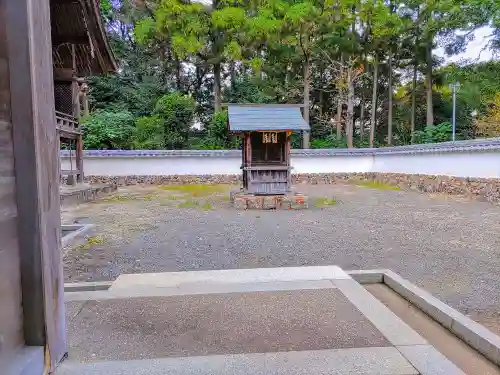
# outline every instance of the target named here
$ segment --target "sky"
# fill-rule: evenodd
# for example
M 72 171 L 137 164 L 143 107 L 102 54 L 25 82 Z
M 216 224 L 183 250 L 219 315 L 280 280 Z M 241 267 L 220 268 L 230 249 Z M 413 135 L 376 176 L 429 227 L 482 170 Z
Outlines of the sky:
M 487 61 L 493 58 L 492 52 L 488 49 L 484 49 L 490 39 L 488 36 L 492 33 L 492 28 L 484 27 L 476 30 L 474 40 L 469 43 L 467 49 L 465 53 L 450 57 L 445 58 L 445 63 L 458 62 L 464 59 L 469 59 L 474 61 L 472 62 Z M 439 56 L 444 56 L 444 52 L 442 48 L 435 49 L 435 54 Z

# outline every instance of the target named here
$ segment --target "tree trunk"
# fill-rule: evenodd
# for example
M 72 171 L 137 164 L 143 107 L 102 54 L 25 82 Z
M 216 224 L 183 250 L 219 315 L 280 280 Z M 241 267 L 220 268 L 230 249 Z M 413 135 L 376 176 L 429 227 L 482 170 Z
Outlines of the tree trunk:
M 352 81 L 352 73 L 353 67 L 348 67 L 347 72 L 348 93 L 347 100 L 347 113 L 346 126 L 347 144 L 348 148 L 353 148 L 353 129 L 354 105 L 354 84 Z
M 370 147 L 374 147 L 375 132 L 376 122 L 377 98 L 378 78 L 378 55 L 376 52 L 374 61 L 373 78 L 372 99 L 371 108 L 370 131 Z
M 336 136 L 337 140 L 340 140 L 342 135 L 342 125 L 341 121 L 342 119 L 343 97 L 343 92 L 344 88 L 339 85 L 338 90 L 337 114 L 336 123 Z M 338 80 L 342 83 L 343 79 L 344 71 L 344 61 L 343 56 L 341 53 L 340 64 L 340 76 Z
M 181 63 L 180 61 L 176 56 L 175 61 L 175 66 L 176 72 L 175 70 L 176 78 L 176 83 L 177 89 L 180 93 L 182 90 L 182 80 L 181 67 Z
M 234 90 L 236 86 L 236 79 L 235 68 L 235 64 L 234 60 L 231 60 L 229 64 L 230 78 L 231 89 Z
M 393 61 L 392 48 L 389 48 L 388 57 L 388 114 L 388 125 L 387 142 L 390 147 L 392 144 L 392 139 L 393 135 L 392 134 L 393 128 L 392 130 L 393 124 L 392 122 L 393 118 L 393 86 L 392 88 L 393 74 L 392 69 Z
M 361 145 L 364 139 L 364 127 L 365 109 L 365 104 L 364 99 L 365 98 L 361 97 L 360 110 L 360 141 Z
M 411 119 L 410 123 L 411 127 L 411 142 L 413 145 L 415 138 L 415 129 L 416 107 L 416 96 L 417 74 L 417 62 L 415 61 L 413 69 L 412 87 L 411 108 Z
M 426 61 L 427 65 L 426 80 L 426 104 L 427 108 L 426 119 L 426 125 L 433 125 L 434 121 L 433 106 L 432 76 L 432 40 L 427 43 L 426 49 Z
M 213 89 L 214 95 L 214 108 L 215 112 L 219 112 L 221 109 L 221 63 L 219 62 L 214 64 L 214 85 Z
M 309 125 L 309 121 L 310 113 L 309 115 L 310 107 L 310 63 L 307 57 L 304 61 L 304 75 L 303 80 L 304 78 L 303 87 L 304 105 L 304 109 L 303 116 L 304 114 L 304 119 Z M 306 149 L 310 148 L 309 141 L 309 132 L 305 131 L 303 133 L 303 148 Z

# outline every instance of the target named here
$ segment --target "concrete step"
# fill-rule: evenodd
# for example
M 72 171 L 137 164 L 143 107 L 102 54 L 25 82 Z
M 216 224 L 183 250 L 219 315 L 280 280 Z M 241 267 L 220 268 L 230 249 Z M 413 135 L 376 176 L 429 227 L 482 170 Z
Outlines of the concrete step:
M 54 375 L 202 375 L 331 375 L 345 375 L 349 374 L 366 375 L 415 375 L 419 373 L 401 354 L 395 347 L 372 347 L 366 348 L 284 352 L 272 353 L 261 353 L 170 358 L 102 362 L 85 364 L 70 362 L 62 363 Z

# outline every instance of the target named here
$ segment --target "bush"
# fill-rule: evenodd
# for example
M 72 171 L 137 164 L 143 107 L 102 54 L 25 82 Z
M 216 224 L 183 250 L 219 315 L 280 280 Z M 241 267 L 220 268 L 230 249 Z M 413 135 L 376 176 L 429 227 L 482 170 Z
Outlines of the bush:
M 154 112 L 155 117 L 162 120 L 164 125 L 163 131 L 164 137 L 164 142 L 163 147 L 171 149 L 181 149 L 186 147 L 188 143 L 188 136 L 189 130 L 193 123 L 195 107 L 195 102 L 193 98 L 179 93 L 172 93 L 163 96 L 157 101 Z
M 84 144 L 87 149 L 130 149 L 132 146 L 132 139 L 134 132 L 134 117 L 129 111 L 115 111 L 97 110 L 83 120 L 82 125 Z
M 165 148 L 165 121 L 158 116 L 152 116 L 150 117 L 141 117 L 136 120 L 136 130 L 133 144 L 135 149 L 144 149 L 157 150 Z
M 421 131 L 415 132 L 415 137 L 416 143 L 437 143 L 442 142 L 451 141 L 452 137 L 452 124 L 448 122 L 443 122 L 437 125 L 428 125 Z
M 240 138 L 230 135 L 227 124 L 228 124 L 228 115 L 226 111 L 222 111 L 214 114 L 210 122 L 205 126 L 206 135 L 200 139 L 196 143 L 192 144 L 193 148 L 209 150 L 230 149 L 239 148 L 241 143 Z
M 316 149 L 342 148 L 346 148 L 347 146 L 347 141 L 345 137 L 338 139 L 333 135 L 330 135 L 323 138 L 317 138 L 312 140 L 311 143 L 311 148 Z

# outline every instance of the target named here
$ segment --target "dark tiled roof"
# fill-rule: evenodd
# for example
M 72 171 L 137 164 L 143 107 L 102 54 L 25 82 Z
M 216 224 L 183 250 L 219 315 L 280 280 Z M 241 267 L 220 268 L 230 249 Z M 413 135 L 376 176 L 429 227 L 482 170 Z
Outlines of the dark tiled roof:
M 299 131 L 306 131 L 310 130 L 309 124 L 303 118 L 299 107 L 290 107 L 274 105 L 257 105 L 253 106 L 235 105 L 228 105 L 229 127 L 231 132 L 254 131 L 260 131 L 264 130 L 273 131 L 282 131 L 286 130 Z
M 292 156 L 340 156 L 349 155 L 356 156 L 371 155 L 394 154 L 411 154 L 434 153 L 463 152 L 496 152 L 500 151 L 500 138 L 491 138 L 489 139 L 484 139 L 439 143 L 377 148 L 343 149 L 297 149 L 291 150 Z M 241 157 L 241 150 L 85 150 L 83 154 L 87 157 Z M 68 157 L 70 153 L 66 150 L 61 150 L 61 157 Z M 74 155 L 74 149 L 71 154 Z

